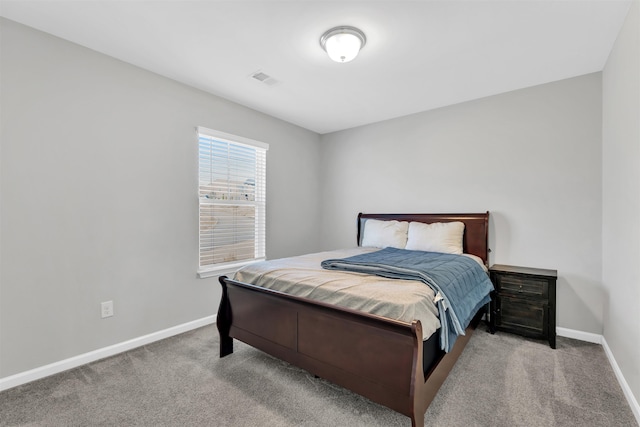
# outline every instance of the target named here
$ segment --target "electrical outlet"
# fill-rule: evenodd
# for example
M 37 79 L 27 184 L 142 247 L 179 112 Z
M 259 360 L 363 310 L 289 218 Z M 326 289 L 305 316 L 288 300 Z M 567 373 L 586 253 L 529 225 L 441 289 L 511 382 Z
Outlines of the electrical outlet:
M 107 301 L 101 303 L 101 318 L 105 318 L 113 316 L 114 312 L 113 307 L 113 301 Z

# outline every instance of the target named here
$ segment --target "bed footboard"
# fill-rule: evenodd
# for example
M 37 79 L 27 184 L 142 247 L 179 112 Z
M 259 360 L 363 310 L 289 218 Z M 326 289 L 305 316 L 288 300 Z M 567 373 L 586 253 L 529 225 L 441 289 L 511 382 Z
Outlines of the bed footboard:
M 466 343 L 469 334 L 459 338 L 453 351 L 445 355 L 425 379 L 423 364 L 423 348 L 421 324 L 417 321 L 407 323 L 338 307 L 229 279 L 223 276 L 219 278 L 223 291 L 216 325 L 220 333 L 220 357 L 233 353 L 233 338 L 237 339 L 276 357 L 410 417 L 414 426 L 424 426 L 424 413 Z

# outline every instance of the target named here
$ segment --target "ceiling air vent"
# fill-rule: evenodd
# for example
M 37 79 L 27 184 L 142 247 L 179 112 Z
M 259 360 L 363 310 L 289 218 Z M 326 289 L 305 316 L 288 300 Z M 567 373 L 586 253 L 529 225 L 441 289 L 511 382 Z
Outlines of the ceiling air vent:
M 255 80 L 265 84 L 269 86 L 273 86 L 279 83 L 279 81 L 266 74 L 261 71 L 257 71 L 251 74 L 251 78 L 255 79 Z

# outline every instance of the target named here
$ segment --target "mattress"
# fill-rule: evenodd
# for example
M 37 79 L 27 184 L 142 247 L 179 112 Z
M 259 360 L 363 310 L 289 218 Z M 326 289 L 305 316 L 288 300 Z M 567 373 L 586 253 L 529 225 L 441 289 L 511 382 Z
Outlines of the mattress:
M 332 271 L 322 269 L 321 264 L 323 260 L 334 258 L 343 258 L 374 251 L 380 249 L 358 247 L 253 263 L 242 268 L 235 273 L 233 279 L 239 281 L 326 303 L 408 323 L 418 319 L 422 323 L 423 339 L 428 339 L 440 326 L 437 307 L 434 302 L 435 295 L 432 289 L 420 281 L 391 279 L 359 273 Z

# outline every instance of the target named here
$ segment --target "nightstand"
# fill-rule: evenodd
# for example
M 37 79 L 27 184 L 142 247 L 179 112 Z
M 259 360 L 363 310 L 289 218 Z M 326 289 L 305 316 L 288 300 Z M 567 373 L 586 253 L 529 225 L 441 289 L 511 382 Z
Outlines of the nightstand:
M 501 330 L 529 337 L 548 340 L 551 348 L 556 348 L 556 292 L 557 270 L 551 270 L 503 265 L 495 264 L 489 268 L 491 280 L 495 288 L 490 309 L 490 331 Z

